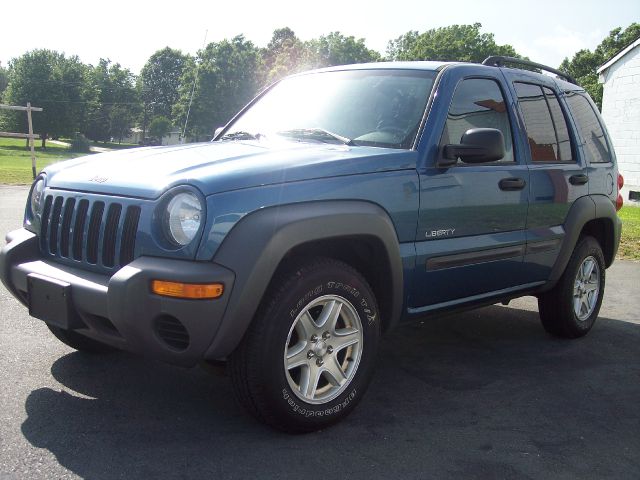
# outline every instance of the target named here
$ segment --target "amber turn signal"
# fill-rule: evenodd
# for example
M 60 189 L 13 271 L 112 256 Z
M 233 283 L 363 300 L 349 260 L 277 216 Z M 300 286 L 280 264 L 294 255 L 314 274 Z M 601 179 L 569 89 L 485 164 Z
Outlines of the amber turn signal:
M 152 292 L 159 295 L 177 298 L 194 299 L 212 299 L 219 298 L 224 293 L 224 285 L 219 283 L 205 284 L 195 284 L 157 280 L 153 280 L 151 286 Z

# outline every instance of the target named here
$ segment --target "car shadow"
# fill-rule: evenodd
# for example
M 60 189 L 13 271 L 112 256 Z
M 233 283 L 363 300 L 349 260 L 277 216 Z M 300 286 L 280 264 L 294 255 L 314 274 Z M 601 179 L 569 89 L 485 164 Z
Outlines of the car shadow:
M 51 372 L 64 388 L 60 392 L 46 387 L 32 392 L 25 403 L 27 415 L 21 431 L 33 446 L 53 452 L 59 463 L 82 478 L 321 478 L 426 478 L 542 478 L 566 476 L 584 478 L 638 478 L 640 470 L 640 326 L 602 317 L 588 337 L 574 341 L 557 340 L 545 334 L 535 312 L 493 305 L 480 310 L 400 327 L 383 340 L 377 372 L 365 398 L 349 418 L 328 430 L 297 437 L 276 432 L 251 419 L 234 401 L 229 379 L 197 369 L 186 370 L 148 361 L 123 352 L 98 357 L 73 352 L 53 363 Z

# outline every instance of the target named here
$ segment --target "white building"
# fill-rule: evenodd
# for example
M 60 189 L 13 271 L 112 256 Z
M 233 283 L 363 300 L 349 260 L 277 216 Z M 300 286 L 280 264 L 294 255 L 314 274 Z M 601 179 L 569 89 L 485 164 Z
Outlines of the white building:
M 628 204 L 630 199 L 640 201 L 640 37 L 598 69 L 599 81 L 604 84 L 602 114 L 610 134 L 617 157 L 620 173 L 624 176 L 625 184 L 623 191 L 623 199 Z
M 174 129 L 168 133 L 162 138 L 161 145 L 172 145 L 179 144 L 181 139 L 181 131 Z M 136 128 L 131 129 L 131 134 L 123 139 L 123 143 L 129 143 L 141 145 L 143 144 L 142 133 L 142 129 L 136 127 Z

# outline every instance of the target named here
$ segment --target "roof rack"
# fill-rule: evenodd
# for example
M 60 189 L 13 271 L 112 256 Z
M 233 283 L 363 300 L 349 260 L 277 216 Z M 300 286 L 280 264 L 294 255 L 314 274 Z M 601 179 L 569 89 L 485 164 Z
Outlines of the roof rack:
M 552 73 L 560 77 L 573 84 L 578 85 L 578 83 L 571 75 L 550 67 L 531 61 L 518 58 L 505 56 L 488 56 L 481 64 L 489 66 L 503 67 L 505 63 L 520 65 L 524 65 L 532 67 Z

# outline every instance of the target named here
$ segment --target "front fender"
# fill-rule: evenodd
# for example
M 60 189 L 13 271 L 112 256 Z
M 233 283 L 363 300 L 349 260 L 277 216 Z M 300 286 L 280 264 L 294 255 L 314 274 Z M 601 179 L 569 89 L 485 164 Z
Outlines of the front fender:
M 367 236 L 375 237 L 384 246 L 390 274 L 387 284 L 392 291 L 389 324 L 396 324 L 400 316 L 403 303 L 403 272 L 398 239 L 394 226 L 387 213 L 380 206 L 364 201 L 317 201 L 266 208 L 254 212 L 244 217 L 229 233 L 218 250 L 213 261 L 233 271 L 236 276 L 234 288 L 222 323 L 205 357 L 211 359 L 228 356 L 238 345 L 251 322 L 276 270 L 287 253 L 296 247 L 311 242 L 344 237 Z

